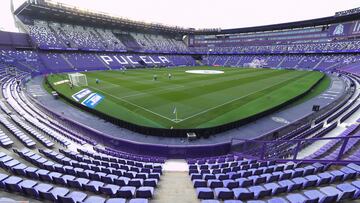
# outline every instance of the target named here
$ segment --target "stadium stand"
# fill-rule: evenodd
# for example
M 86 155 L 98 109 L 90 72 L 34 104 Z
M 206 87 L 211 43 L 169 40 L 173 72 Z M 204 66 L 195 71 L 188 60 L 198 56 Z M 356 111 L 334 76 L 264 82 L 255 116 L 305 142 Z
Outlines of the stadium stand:
M 279 24 L 263 28 L 255 27 L 249 30 L 237 29 L 219 31 L 215 30 L 192 30 L 181 28 L 118 19 L 114 20 L 124 27 L 120 30 L 111 26 L 91 25 L 75 20 L 63 20 L 59 17 L 47 20 L 44 8 L 53 8 L 53 12 L 66 13 L 70 8 L 44 1 L 35 2 L 27 1 L 15 12 L 26 33 L 0 32 L 0 73 L 1 77 L 0 106 L 0 201 L 30 200 L 36 202 L 87 203 L 120 202 L 138 203 L 159 202 L 167 195 L 173 195 L 166 186 L 169 174 L 167 168 L 171 158 L 185 158 L 186 174 L 180 181 L 188 181 L 190 185 L 176 185 L 172 188 L 188 187 L 184 195 L 193 194 L 195 198 L 188 201 L 205 203 L 276 202 L 338 202 L 355 201 L 360 198 L 360 150 L 359 117 L 354 120 L 360 107 L 360 67 L 358 17 L 352 12 L 346 12 L 350 17 L 343 19 L 341 14 L 317 21 L 290 23 L 286 26 Z M 287 124 L 286 129 L 275 137 L 271 132 L 266 132 L 261 139 L 232 139 L 224 144 L 177 147 L 112 139 L 98 130 L 60 115 L 40 102 L 31 94 L 26 85 L 33 78 L 47 74 L 101 70 L 195 66 L 200 65 L 304 70 L 319 71 L 332 75 L 345 84 L 343 96 L 330 107 L 309 120 Z M 179 202 L 189 197 L 178 197 L 183 191 L 177 191 L 175 195 Z M 109 16 L 102 16 L 101 21 L 107 25 Z M 74 15 L 80 15 L 81 11 L 71 10 Z M 174 201 L 165 197 L 165 203 Z M 38 11 L 43 14 L 38 16 L 33 13 Z

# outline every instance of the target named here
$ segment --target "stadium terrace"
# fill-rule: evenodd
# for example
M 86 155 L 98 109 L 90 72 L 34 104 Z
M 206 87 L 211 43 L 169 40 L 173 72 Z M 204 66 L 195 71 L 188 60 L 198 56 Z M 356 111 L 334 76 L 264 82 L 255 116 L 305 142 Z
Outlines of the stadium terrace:
M 28 0 L 12 11 L 20 32 L 0 32 L 0 202 L 112 203 L 184 202 L 205 203 L 302 203 L 359 202 L 360 194 L 360 23 L 359 8 L 338 12 L 332 16 L 301 21 L 262 26 L 230 29 L 197 29 L 142 22 L 81 9 L 48 0 Z

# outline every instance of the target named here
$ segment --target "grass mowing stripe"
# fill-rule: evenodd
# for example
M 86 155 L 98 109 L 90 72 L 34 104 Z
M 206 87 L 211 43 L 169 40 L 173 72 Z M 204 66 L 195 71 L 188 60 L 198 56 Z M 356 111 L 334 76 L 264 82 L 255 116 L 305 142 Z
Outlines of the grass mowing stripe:
M 283 86 L 287 86 L 294 91 L 289 96 L 295 96 L 301 93 L 302 89 L 296 85 L 297 81 L 285 85 L 285 80 L 290 80 L 305 74 L 309 74 L 303 77 L 311 77 L 312 73 L 301 71 L 278 70 L 268 69 L 249 69 L 216 67 L 217 70 L 224 70 L 226 73 L 219 75 L 200 75 L 185 73 L 189 68 L 130 70 L 123 74 L 117 71 L 87 72 L 88 78 L 89 88 L 96 92 L 104 94 L 105 98 L 96 108 L 98 110 L 118 118 L 144 126 L 169 128 L 172 126 L 176 128 L 188 128 L 207 127 L 214 126 L 254 114 L 266 110 L 266 101 L 267 94 L 272 94 L 277 95 L 282 92 L 275 89 L 261 90 L 265 88 L 269 88 L 276 83 L 284 82 Z M 211 110 L 178 123 L 173 122 L 174 115 L 173 111 L 175 105 L 179 112 L 179 119 L 182 116 L 186 118 L 193 115 L 211 108 Z M 74 87 L 72 90 L 66 84 L 54 87 L 58 90 L 66 92 L 65 95 L 70 96 L 83 88 Z M 157 81 L 152 81 L 152 74 L 157 74 L 161 79 Z M 175 76 L 173 80 L 169 80 L 166 75 L 169 71 Z M 275 100 L 270 105 L 278 105 L 285 101 Z M 214 67 L 197 67 L 196 69 L 205 69 L 214 70 Z M 95 84 L 95 77 L 100 79 L 100 84 Z M 58 81 L 57 77 L 50 77 L 54 82 Z M 244 115 L 240 109 L 247 108 Z M 312 84 L 312 80 L 306 81 L 302 82 Z M 236 100 L 227 104 L 223 104 L 235 99 Z M 235 113 L 240 111 L 239 115 Z M 214 108 L 219 105 L 220 107 Z
M 233 102 L 236 102 L 240 100 L 242 101 L 241 104 L 245 101 L 249 101 L 262 94 L 268 92 L 275 90 L 291 82 L 295 79 L 295 80 L 303 77 L 307 75 L 307 73 L 303 74 L 292 78 L 287 79 L 287 80 L 276 83 L 270 87 L 266 87 L 262 89 L 255 92 L 252 92 L 248 94 L 219 105 L 195 114 L 189 117 L 182 119 L 183 120 L 181 122 L 185 121 L 191 118 L 194 118 L 200 116 L 203 118 L 202 121 L 206 119 L 209 120 L 214 117 L 214 113 L 211 117 L 210 115 L 205 116 L 201 116 L 202 115 L 211 111 L 218 111 L 216 110 L 220 108 L 218 107 L 226 107 L 221 109 L 221 113 L 227 112 L 226 111 L 225 109 L 231 110 L 231 108 L 226 108 L 227 105 L 234 106 Z M 239 107 L 241 106 L 237 105 L 235 106 Z M 195 121 L 192 121 L 193 125 L 194 124 L 193 122 Z

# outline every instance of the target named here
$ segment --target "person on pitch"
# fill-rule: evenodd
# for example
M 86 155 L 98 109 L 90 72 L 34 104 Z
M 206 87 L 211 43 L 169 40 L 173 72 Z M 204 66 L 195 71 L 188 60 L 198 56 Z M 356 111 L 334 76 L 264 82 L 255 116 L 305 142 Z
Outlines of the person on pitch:
M 172 77 L 172 74 L 170 72 L 168 75 L 169 81 Z
M 96 78 L 96 84 L 99 84 L 99 79 Z
M 157 76 L 158 75 L 154 74 L 153 79 L 155 81 L 157 81 Z

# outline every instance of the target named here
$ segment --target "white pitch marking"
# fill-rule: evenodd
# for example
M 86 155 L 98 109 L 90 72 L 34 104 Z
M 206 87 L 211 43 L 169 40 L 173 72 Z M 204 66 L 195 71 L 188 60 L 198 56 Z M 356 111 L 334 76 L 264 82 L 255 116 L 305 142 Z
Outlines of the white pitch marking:
M 241 97 L 237 98 L 234 99 L 219 105 L 212 107 L 208 109 L 206 109 L 198 113 L 194 114 L 193 115 L 186 118 L 183 118 L 182 121 L 183 121 L 196 116 L 199 115 L 200 115 L 209 111 L 213 109 L 215 109 L 225 105 L 231 103 L 235 101 L 243 98 L 255 93 L 268 89 L 270 87 L 266 87 L 266 88 L 261 89 L 255 92 L 252 92 L 248 94 Z M 271 87 L 293 79 L 294 78 L 289 78 L 291 79 L 286 80 L 276 83 L 273 85 Z
M 148 112 L 153 113 L 153 114 L 166 119 L 170 121 L 174 122 L 176 122 L 172 120 L 174 119 L 171 119 L 162 115 L 152 111 L 143 107 L 128 101 L 119 97 L 111 95 L 108 96 L 110 96 L 118 99 L 122 101 L 137 107 L 142 109 Z M 94 87 L 90 87 L 92 88 L 103 93 L 107 94 L 109 94 L 101 90 Z
M 140 93 L 127 95 L 120 98 L 127 98 L 136 96 L 148 94 L 149 93 L 160 92 L 164 91 L 178 89 L 183 88 L 186 86 L 176 85 L 176 87 L 166 88 L 151 88 L 156 90 L 142 92 Z

